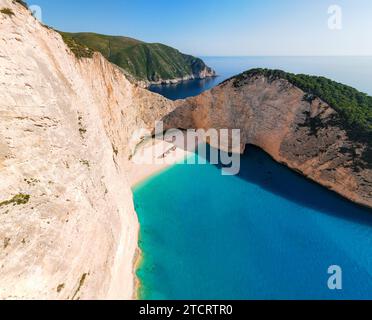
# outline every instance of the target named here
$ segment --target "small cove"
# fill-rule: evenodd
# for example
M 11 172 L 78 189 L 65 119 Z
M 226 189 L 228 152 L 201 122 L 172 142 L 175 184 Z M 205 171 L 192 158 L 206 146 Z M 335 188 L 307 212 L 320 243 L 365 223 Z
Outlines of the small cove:
M 372 299 L 372 210 L 355 205 L 272 160 L 266 153 L 250 145 L 242 159 L 242 170 L 238 176 L 222 176 L 218 165 L 186 165 L 178 164 L 147 180 L 134 188 L 134 199 L 141 226 L 140 242 L 143 258 L 137 273 L 141 283 L 139 295 L 144 299 Z M 368 93 L 372 91 L 362 69 L 371 71 L 372 59 L 346 58 L 342 60 L 302 58 L 263 58 L 235 58 L 231 59 L 215 58 L 205 59 L 207 63 L 219 71 L 219 78 L 167 86 L 152 90 L 174 99 L 196 95 L 223 80 L 250 67 L 262 67 L 279 68 L 288 71 L 323 75 L 351 85 Z M 330 291 L 327 286 L 328 276 L 327 271 L 330 265 L 340 265 L 343 271 L 343 291 Z

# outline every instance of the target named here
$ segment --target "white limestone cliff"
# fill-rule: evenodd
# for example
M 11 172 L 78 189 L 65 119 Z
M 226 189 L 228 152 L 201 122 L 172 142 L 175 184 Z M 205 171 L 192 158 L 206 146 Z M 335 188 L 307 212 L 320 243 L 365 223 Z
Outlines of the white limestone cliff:
M 133 265 L 137 246 L 138 222 L 133 206 L 132 194 L 126 177 L 125 168 L 130 152 L 129 142 L 132 134 L 137 128 L 145 127 L 168 112 L 173 105 L 167 100 L 131 84 L 119 70 L 97 53 L 92 59 L 77 59 L 66 46 L 59 34 L 41 24 L 21 5 L 10 0 L 0 0 L 0 8 L 10 8 L 15 15 L 0 14 L 0 299 L 132 299 L 134 289 Z
M 21 5 L 11 0 L 0 0 L 0 9 L 9 8 L 15 15 L 0 13 L 0 299 L 132 299 L 134 291 L 134 265 L 137 248 L 138 226 L 128 176 L 129 160 L 135 147 L 141 140 L 141 135 L 133 135 L 140 129 L 152 129 L 156 120 L 165 119 L 166 128 L 218 128 L 242 129 L 242 151 L 247 143 L 259 146 L 275 159 L 313 180 L 355 202 L 371 207 L 371 193 L 372 179 L 370 164 L 360 167 L 356 161 L 365 148 L 350 139 L 345 131 L 332 124 L 329 119 L 338 113 L 322 100 L 304 101 L 304 92 L 282 79 L 271 81 L 261 76 L 248 77 L 240 81 L 233 79 L 197 97 L 173 102 L 130 83 L 122 71 L 97 53 L 91 58 L 77 59 L 67 47 L 59 34 L 41 24 Z M 341 149 L 345 147 L 358 153 L 352 157 Z M 315 119 L 319 125 L 314 128 L 311 124 Z

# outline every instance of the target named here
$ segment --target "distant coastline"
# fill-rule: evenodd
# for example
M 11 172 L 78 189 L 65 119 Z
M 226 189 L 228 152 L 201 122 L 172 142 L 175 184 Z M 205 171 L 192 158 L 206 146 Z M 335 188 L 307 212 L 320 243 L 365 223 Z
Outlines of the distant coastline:
M 175 85 L 189 81 L 198 80 L 203 80 L 208 79 L 217 78 L 220 76 L 216 73 L 208 75 L 201 77 L 196 77 L 193 75 L 186 76 L 181 78 L 167 79 L 162 79 L 158 81 L 136 81 L 137 84 L 142 87 L 148 89 L 152 86 L 158 86 Z
M 188 80 L 199 79 L 216 76 L 216 72 L 211 68 L 205 64 L 203 60 L 197 57 L 183 53 L 176 49 L 160 43 L 147 43 L 140 40 L 122 36 L 114 36 L 92 33 L 71 33 L 58 31 L 66 44 L 78 58 L 84 57 L 91 58 L 94 52 L 99 52 L 110 62 L 118 66 L 131 81 L 138 84 L 142 87 L 147 87 L 153 84 L 173 84 Z

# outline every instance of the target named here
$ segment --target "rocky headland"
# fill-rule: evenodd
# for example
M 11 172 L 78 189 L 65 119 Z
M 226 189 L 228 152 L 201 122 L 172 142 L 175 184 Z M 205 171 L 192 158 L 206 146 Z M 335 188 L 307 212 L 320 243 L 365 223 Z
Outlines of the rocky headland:
M 72 33 L 60 32 L 65 42 L 77 57 L 91 57 L 94 52 L 99 52 L 109 61 L 120 67 L 127 77 L 132 82 L 144 87 L 148 87 L 152 85 L 172 84 L 195 79 L 203 79 L 216 76 L 216 72 L 211 68 L 206 65 L 202 59 L 182 53 L 176 49 L 160 43 L 147 43 L 136 39 L 120 36 L 112 36 L 93 33 Z
M 129 180 L 130 160 L 137 145 L 143 141 L 141 134 L 132 135 L 140 129 L 153 129 L 155 120 L 164 120 L 168 128 L 233 128 L 242 130 L 242 152 L 248 144 L 258 145 L 278 161 L 355 202 L 372 207 L 372 180 L 370 151 L 370 141 L 356 138 L 342 124 L 344 120 L 336 109 L 317 97 L 309 97 L 307 93 L 286 79 L 275 78 L 259 73 L 247 73 L 229 80 L 217 87 L 197 97 L 173 102 L 131 83 L 119 67 L 112 64 L 101 53 L 92 53 L 90 57 L 76 57 L 59 33 L 40 24 L 23 5 L 11 0 L 0 0 L 0 9 L 9 8 L 8 13 L 0 13 L 0 200 L 0 299 L 132 299 L 134 290 L 134 264 L 137 250 L 138 226 Z
M 359 204 L 372 207 L 372 136 L 368 119 L 369 114 L 350 125 L 348 120 L 354 115 L 349 112 L 341 114 L 342 109 L 332 106 L 313 94 L 305 91 L 291 82 L 293 76 L 277 70 L 251 70 L 226 81 L 217 87 L 198 96 L 177 102 L 177 108 L 163 119 L 167 128 L 199 128 L 207 130 L 211 128 L 220 129 L 241 129 L 241 153 L 249 144 L 260 147 L 278 161 L 320 184 Z M 333 82 L 327 79 L 317 79 L 313 77 L 300 75 L 300 78 L 312 81 L 324 81 L 328 86 L 332 84 L 331 90 L 350 90 L 354 95 L 356 90 Z

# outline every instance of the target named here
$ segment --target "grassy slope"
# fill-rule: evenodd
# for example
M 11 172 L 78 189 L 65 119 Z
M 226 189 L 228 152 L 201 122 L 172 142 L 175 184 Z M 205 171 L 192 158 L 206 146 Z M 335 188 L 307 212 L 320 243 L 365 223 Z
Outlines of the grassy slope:
M 173 48 L 160 44 L 151 44 L 130 38 L 117 36 L 110 36 L 91 33 L 61 33 L 66 43 L 71 47 L 71 42 L 75 46 L 85 46 L 94 51 L 100 52 L 111 62 L 119 66 L 138 80 L 146 80 L 150 81 L 169 80 L 195 74 L 207 67 L 202 60 L 191 56 L 185 55 Z
M 342 121 L 341 125 L 350 133 L 352 133 L 353 137 L 367 142 L 370 144 L 372 140 L 372 97 L 353 88 L 336 82 L 323 77 L 311 76 L 302 74 L 298 74 L 287 73 L 281 70 L 259 69 L 252 69 L 233 78 L 234 80 L 234 86 L 238 87 L 244 84 L 244 80 L 251 77 L 259 75 L 263 75 L 271 80 L 284 79 L 303 90 L 307 94 L 304 99 L 311 99 L 314 97 L 319 97 L 333 108 L 340 114 Z

